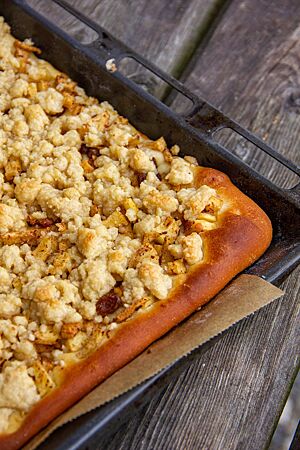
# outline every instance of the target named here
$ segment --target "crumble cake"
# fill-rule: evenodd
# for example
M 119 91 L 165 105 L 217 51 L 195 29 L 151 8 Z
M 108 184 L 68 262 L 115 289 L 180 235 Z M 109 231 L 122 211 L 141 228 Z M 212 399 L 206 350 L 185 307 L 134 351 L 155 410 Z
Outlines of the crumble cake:
M 232 185 L 227 176 L 213 169 L 200 167 L 193 156 L 179 157 L 179 146 L 168 147 L 163 137 L 153 141 L 138 131 L 108 103 L 87 96 L 82 88 L 47 62 L 39 58 L 40 51 L 29 39 L 21 43 L 11 35 L 9 27 L 2 19 L 0 23 L 0 365 L 0 448 L 17 448 L 52 419 L 176 324 L 209 300 L 235 275 L 259 257 L 270 243 L 271 226 L 268 218 L 259 207 Z

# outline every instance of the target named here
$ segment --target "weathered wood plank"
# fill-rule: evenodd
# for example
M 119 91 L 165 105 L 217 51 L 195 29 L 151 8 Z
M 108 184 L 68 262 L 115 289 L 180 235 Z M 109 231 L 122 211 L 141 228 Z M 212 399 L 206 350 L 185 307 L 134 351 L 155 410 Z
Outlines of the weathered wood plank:
M 299 268 L 282 284 L 287 293 L 282 300 L 276 302 L 226 333 L 224 337 L 176 380 L 156 399 L 134 419 L 121 429 L 105 448 L 113 449 L 243 449 L 257 450 L 266 446 L 285 401 L 288 389 L 299 364 Z M 246 126 L 264 137 L 286 156 L 297 158 L 300 141 L 300 121 L 298 100 L 299 96 L 299 32 L 297 28 L 300 17 L 300 3 L 295 0 L 275 0 L 271 3 L 261 0 L 238 1 L 234 0 L 203 53 L 199 54 L 193 71 L 187 79 L 188 85 L 195 91 L 203 95 Z M 275 173 L 273 163 L 257 152 L 251 155 L 247 150 L 241 155 L 248 162 L 254 161 L 254 167 L 259 168 L 263 165 L 267 173 L 273 172 L 274 181 L 281 178 L 281 170 Z M 234 150 L 238 142 L 230 139 L 229 143 Z M 99 449 L 104 448 L 99 442 Z
M 158 0 L 149 1 L 145 0 L 132 1 L 104 0 L 100 2 L 95 0 L 73 0 L 70 4 L 108 30 L 115 36 L 166 71 L 176 76 L 180 75 L 182 69 L 193 53 L 208 26 L 224 0 L 175 0 L 171 2 Z M 32 0 L 28 2 L 39 11 L 45 13 L 55 20 L 57 24 L 80 39 L 87 40 L 93 40 L 93 34 L 76 20 L 64 12 L 56 5 L 51 2 L 36 0 Z M 136 82 L 140 83 L 157 96 L 163 95 L 164 89 L 161 82 L 149 73 L 131 66 L 135 73 L 129 72 Z
M 300 53 L 300 30 L 299 23 L 300 5 L 298 0 L 275 1 L 271 3 L 263 0 L 247 1 L 234 0 L 207 47 L 196 55 L 190 65 L 193 69 L 185 81 L 191 89 L 214 104 L 240 123 L 259 135 L 281 152 L 299 163 L 300 159 L 297 142 L 299 126 L 299 103 L 300 81 L 299 75 Z M 236 154 L 254 167 L 262 169 L 264 174 L 271 173 L 272 180 L 279 180 L 287 174 L 282 170 L 274 172 L 279 166 L 269 164 L 261 152 L 253 152 L 250 146 L 239 145 L 235 138 L 223 142 Z

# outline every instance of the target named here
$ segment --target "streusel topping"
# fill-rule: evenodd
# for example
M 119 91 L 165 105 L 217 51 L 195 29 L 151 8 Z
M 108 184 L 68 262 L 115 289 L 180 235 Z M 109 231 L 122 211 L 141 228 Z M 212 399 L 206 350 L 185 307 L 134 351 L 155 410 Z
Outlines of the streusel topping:
M 169 149 L 163 137 L 153 141 L 138 131 L 108 103 L 87 96 L 77 84 L 37 56 L 41 52 L 28 40 L 21 42 L 12 37 L 8 25 L 1 19 L 0 26 L 0 365 L 0 432 L 12 432 L 31 407 L 59 384 L 64 367 L 87 356 L 103 343 L 120 324 L 153 305 L 156 301 L 167 298 L 178 277 L 186 273 L 190 267 L 203 260 L 202 231 L 217 227 L 217 216 L 222 203 L 216 191 L 208 186 L 195 187 L 194 176 L 197 163 L 193 157 L 180 158 L 177 145 Z

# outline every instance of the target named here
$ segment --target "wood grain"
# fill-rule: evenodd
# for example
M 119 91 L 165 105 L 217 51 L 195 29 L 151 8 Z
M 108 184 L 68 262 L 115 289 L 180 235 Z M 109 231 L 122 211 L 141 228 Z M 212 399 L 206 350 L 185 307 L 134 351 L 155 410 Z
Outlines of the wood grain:
M 190 89 L 209 101 L 265 140 L 276 149 L 299 164 L 300 156 L 298 149 L 298 139 L 300 123 L 300 77 L 299 73 L 300 61 L 300 5 L 298 0 L 289 0 L 268 2 L 264 0 L 246 1 L 235 0 L 231 5 L 208 45 L 203 51 L 197 53 L 190 65 L 190 69 L 195 66 L 184 82 Z M 273 160 L 235 136 L 231 136 L 221 140 L 231 151 L 271 180 L 283 187 L 290 187 L 290 182 L 299 180 Z
M 283 284 L 286 294 L 283 299 L 271 305 L 226 333 L 222 339 L 161 393 L 151 404 L 119 431 L 106 447 L 99 444 L 98 448 L 119 449 L 246 449 L 257 450 L 266 446 L 271 436 L 299 364 L 299 268 Z M 300 3 L 292 0 L 267 2 L 262 0 L 233 1 L 206 48 L 197 55 L 194 68 L 187 80 L 188 85 L 195 91 L 203 95 L 243 124 L 264 137 L 280 151 L 291 158 L 299 157 L 300 132 L 299 97 L 299 38 L 297 26 L 300 18 Z M 243 158 L 257 168 L 265 167 L 265 174 L 271 174 L 275 181 L 281 180 L 282 170 L 275 171 L 273 164 L 257 151 L 253 156 L 246 148 L 238 147 L 238 142 L 232 139 L 228 143 Z
M 92 0 L 73 0 L 68 2 L 99 24 L 130 47 L 134 49 L 167 72 L 178 77 L 199 43 L 224 0 L 175 0 L 171 2 L 158 0 L 104 0 L 100 1 Z M 37 10 L 46 14 L 69 33 L 85 43 L 94 40 L 94 35 L 91 31 L 52 2 L 40 0 L 30 0 L 27 2 Z M 162 82 L 150 73 L 131 63 L 129 67 L 124 67 L 125 72 L 138 83 L 158 97 L 163 97 L 166 87 Z

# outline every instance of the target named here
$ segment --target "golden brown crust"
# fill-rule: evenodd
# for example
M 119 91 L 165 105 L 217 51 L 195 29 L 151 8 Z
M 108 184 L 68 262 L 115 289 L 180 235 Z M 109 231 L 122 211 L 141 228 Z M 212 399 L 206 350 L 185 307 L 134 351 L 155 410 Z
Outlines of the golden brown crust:
M 272 237 L 272 229 L 270 221 L 266 215 L 257 205 L 234 186 L 226 175 L 214 169 L 197 168 L 196 184 L 200 186 L 204 184 L 216 188 L 229 205 L 220 216 L 220 224 L 218 228 L 205 232 L 205 259 L 191 270 L 187 275 L 180 278 L 181 282 L 172 291 L 168 298 L 157 302 L 147 310 L 138 311 L 135 318 L 121 324 L 111 337 L 93 354 L 85 360 L 67 369 L 64 374 L 64 379 L 60 387 L 47 396 L 35 406 L 16 432 L 0 437 L 0 447 L 4 450 L 17 449 L 52 420 L 86 394 L 94 387 L 143 351 L 147 346 L 160 337 L 198 308 L 206 303 L 218 292 L 238 273 L 254 262 L 267 249 Z

